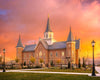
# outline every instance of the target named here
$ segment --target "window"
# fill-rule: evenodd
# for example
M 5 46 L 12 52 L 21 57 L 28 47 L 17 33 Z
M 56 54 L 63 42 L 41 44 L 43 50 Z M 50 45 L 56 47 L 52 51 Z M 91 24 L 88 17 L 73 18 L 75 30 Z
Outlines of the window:
M 46 34 L 46 38 L 48 38 L 48 34 Z
M 35 57 L 34 53 L 33 52 L 33 57 Z
M 72 44 L 69 44 L 69 48 L 71 45 Z
M 58 53 L 56 51 L 56 56 L 58 56 Z
M 74 54 L 74 51 L 72 51 L 72 54 Z
M 64 56 L 64 52 L 62 52 L 62 56 Z
M 50 39 L 52 37 L 50 33 Z
M 38 57 L 38 54 L 36 52 L 36 57 Z
M 31 55 L 30 53 L 29 56 L 29 60 L 31 56 Z
M 42 52 L 40 50 L 39 55 L 39 57 L 42 57 Z
M 44 54 L 44 59 L 45 57 L 45 52 Z
M 52 53 L 50 53 L 50 56 L 52 56 Z

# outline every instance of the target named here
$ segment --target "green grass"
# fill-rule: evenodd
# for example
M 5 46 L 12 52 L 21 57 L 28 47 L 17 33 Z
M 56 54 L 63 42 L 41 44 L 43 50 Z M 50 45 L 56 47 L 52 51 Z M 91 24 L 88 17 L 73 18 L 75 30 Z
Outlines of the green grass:
M 32 73 L 0 73 L 0 80 L 100 80 L 100 77 L 91 77 L 83 75 L 72 75 L 58 74 L 44 74 L 40 73 L 42 74 L 38 73 L 40 74 Z
M 45 71 L 58 72 L 72 72 L 85 73 L 92 73 L 92 71 L 90 70 L 76 69 L 71 69 L 73 70 L 69 69 L 41 69 L 37 70 L 27 70 L 30 71 Z M 96 73 L 97 73 L 97 72 L 96 71 Z

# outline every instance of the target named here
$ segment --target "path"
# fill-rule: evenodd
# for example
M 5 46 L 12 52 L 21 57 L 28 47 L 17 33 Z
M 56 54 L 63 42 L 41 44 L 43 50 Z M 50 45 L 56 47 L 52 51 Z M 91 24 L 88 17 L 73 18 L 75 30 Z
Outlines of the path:
M 19 72 L 32 73 L 45 73 L 58 74 L 68 74 L 81 75 L 86 75 L 91 76 L 91 73 L 83 73 L 71 72 L 56 72 L 44 71 L 27 71 L 30 70 L 35 70 L 33 69 L 21 69 L 17 70 L 6 70 L 6 72 Z M 100 77 L 100 67 L 96 67 L 96 69 L 99 74 L 96 74 L 97 77 Z M 3 71 L 1 70 L 0 70 L 1 73 Z

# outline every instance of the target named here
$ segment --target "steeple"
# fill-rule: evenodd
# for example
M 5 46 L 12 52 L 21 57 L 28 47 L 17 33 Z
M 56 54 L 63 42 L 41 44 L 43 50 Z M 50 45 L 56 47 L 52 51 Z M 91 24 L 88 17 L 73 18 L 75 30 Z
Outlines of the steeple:
M 19 34 L 19 39 L 16 47 L 23 47 L 20 36 Z
M 73 41 L 74 40 L 71 30 L 71 25 L 70 27 L 70 31 L 68 36 L 67 41 Z
M 49 18 L 49 14 L 48 17 L 47 24 L 45 32 L 52 32 L 51 28 L 50 27 Z

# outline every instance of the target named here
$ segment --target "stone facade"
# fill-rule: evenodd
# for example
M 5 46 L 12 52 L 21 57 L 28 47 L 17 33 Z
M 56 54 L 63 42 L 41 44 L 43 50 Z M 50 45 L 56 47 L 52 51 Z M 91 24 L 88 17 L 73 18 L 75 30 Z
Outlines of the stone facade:
M 42 65 L 43 64 L 46 65 L 50 65 L 52 63 L 55 65 L 61 64 L 65 65 L 66 63 L 67 65 L 70 60 L 71 64 L 73 64 L 77 65 L 78 63 L 79 57 L 79 53 L 80 39 L 76 40 L 74 40 L 71 30 L 71 27 L 70 30 L 68 37 L 66 41 L 56 42 L 56 41 L 53 37 L 54 33 L 52 31 L 50 27 L 49 20 L 49 19 L 48 17 L 47 25 L 46 29 L 44 33 L 44 37 L 43 39 L 39 39 L 38 43 L 36 44 L 30 45 L 26 45 L 24 48 L 21 42 L 20 36 L 19 39 L 16 49 L 17 49 L 16 52 L 17 50 L 17 55 L 16 55 L 19 60 L 20 60 L 20 65 L 21 63 L 25 64 L 24 63 L 28 64 L 32 63 L 30 61 L 30 59 L 32 55 L 35 59 L 35 63 L 33 64 L 38 65 L 42 64 L 40 62 L 41 58 L 43 61 Z

